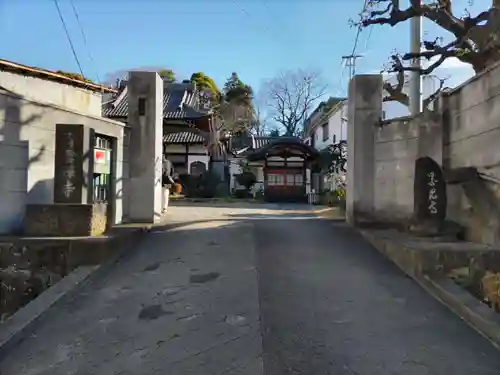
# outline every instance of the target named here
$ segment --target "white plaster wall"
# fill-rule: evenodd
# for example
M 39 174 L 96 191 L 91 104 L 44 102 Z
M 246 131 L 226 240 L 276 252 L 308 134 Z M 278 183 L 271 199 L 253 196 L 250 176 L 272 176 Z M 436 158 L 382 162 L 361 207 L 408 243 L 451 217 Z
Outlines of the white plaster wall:
M 312 136 L 315 138 L 315 149 L 321 150 L 342 140 L 347 140 L 347 118 L 348 102 L 344 101 L 338 110 L 329 116 L 328 120 L 329 138 L 323 142 L 323 130 L 321 126 L 316 127 Z M 333 190 L 336 189 L 336 180 L 337 174 L 331 174 L 333 175 L 323 176 L 323 189 Z
M 205 164 L 206 170 L 208 170 L 209 164 L 209 156 L 207 155 L 188 155 L 188 159 L 189 173 L 191 173 L 191 164 L 195 162 L 201 162 Z
M 13 92 L 30 100 L 47 103 L 92 116 L 101 116 L 102 94 L 80 88 L 55 82 L 8 72 L 0 71 L 0 87 Z
M 55 128 L 57 123 L 74 124 L 81 124 L 93 128 L 100 133 L 116 136 L 119 143 L 116 187 L 117 191 L 116 216 L 118 223 L 122 218 L 122 163 L 124 158 L 122 145 L 124 124 L 104 118 L 89 116 L 49 104 L 23 99 L 0 91 L 0 197 L 0 233 L 8 233 L 19 229 L 22 223 L 26 204 L 49 204 L 53 202 L 54 159 L 55 153 Z
M 191 153 L 202 153 L 206 155 L 208 155 L 208 151 L 205 145 L 188 145 L 188 152 Z
M 191 174 L 191 164 L 198 161 L 205 164 L 207 171 L 209 168 L 209 164 L 210 158 L 206 146 L 202 145 L 191 145 L 179 144 L 169 144 L 164 147 L 166 154 L 172 153 L 185 154 L 187 149 L 188 155 L 188 170 Z
M 262 189 L 264 189 L 265 182 L 264 179 L 264 173 L 263 169 L 265 169 L 261 166 L 255 166 L 254 168 L 253 166 L 253 171 L 256 177 L 257 182 L 256 183 L 253 188 L 255 190 L 253 191 L 258 191 Z
M 238 185 L 234 176 L 237 174 L 241 173 L 241 170 L 239 162 L 240 162 L 241 158 L 237 158 L 233 157 L 228 159 L 229 164 L 230 182 L 230 191 L 233 191 Z
M 312 137 L 316 138 L 314 142 L 316 149 L 321 150 L 333 144 L 334 144 L 334 138 L 336 144 L 341 140 L 347 140 L 347 101 L 344 101 L 338 110 L 331 115 L 328 119 L 329 138 L 323 141 L 323 130 L 321 124 L 315 128 Z

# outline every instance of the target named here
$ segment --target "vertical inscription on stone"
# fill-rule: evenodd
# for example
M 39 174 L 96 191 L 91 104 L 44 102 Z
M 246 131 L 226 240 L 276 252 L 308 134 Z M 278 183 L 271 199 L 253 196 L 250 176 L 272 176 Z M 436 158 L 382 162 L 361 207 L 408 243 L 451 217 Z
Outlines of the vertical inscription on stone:
M 447 203 L 446 190 L 446 186 L 441 167 L 432 158 L 426 157 L 416 159 L 415 166 L 414 200 L 415 217 L 419 220 L 425 221 L 430 219 L 435 220 L 440 222 L 445 220 L 446 216 L 446 207 Z
M 56 131 L 55 169 L 54 194 L 54 203 L 82 203 L 82 194 L 84 178 L 83 173 L 83 153 L 84 125 L 56 124 Z

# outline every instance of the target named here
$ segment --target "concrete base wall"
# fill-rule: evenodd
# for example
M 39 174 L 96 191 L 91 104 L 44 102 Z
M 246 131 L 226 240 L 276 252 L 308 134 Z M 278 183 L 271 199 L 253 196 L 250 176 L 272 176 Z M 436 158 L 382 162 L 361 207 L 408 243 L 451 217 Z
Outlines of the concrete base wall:
M 107 228 L 107 204 L 62 204 L 40 205 L 27 205 L 26 212 L 24 230 L 24 234 L 28 236 L 52 236 L 56 237 L 89 236 L 102 235 Z

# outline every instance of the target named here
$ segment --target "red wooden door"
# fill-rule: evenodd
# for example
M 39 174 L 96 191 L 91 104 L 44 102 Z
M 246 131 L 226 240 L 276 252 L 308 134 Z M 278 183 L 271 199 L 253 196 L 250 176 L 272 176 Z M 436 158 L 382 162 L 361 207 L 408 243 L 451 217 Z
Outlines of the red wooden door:
M 303 169 L 286 169 L 268 169 L 266 175 L 267 173 L 266 195 L 273 200 L 301 200 L 305 193 L 305 187 L 303 177 Z

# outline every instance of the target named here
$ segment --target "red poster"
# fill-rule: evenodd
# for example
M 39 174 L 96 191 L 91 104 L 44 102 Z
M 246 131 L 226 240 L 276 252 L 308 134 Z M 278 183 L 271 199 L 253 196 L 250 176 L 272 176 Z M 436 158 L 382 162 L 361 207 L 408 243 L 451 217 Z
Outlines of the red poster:
M 105 152 L 101 150 L 95 150 L 94 153 L 94 159 L 96 163 L 105 163 Z

